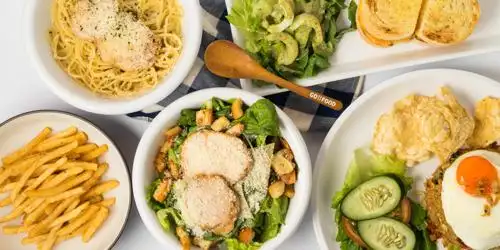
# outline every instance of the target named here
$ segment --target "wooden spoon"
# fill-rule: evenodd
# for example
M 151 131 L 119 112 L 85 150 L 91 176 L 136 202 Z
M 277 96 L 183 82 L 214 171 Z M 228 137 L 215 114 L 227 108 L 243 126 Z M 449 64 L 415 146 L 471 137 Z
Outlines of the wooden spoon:
M 266 82 L 273 83 L 279 86 L 287 89 L 313 101 L 328 107 L 334 110 L 341 110 L 343 105 L 339 100 L 333 99 L 322 94 L 300 86 L 286 80 L 273 74 L 265 69 L 260 65 L 242 49 L 230 41 L 224 40 L 218 40 L 211 43 L 206 49 L 204 57 L 207 68 L 213 73 L 219 76 L 227 78 L 243 78 L 261 80 Z

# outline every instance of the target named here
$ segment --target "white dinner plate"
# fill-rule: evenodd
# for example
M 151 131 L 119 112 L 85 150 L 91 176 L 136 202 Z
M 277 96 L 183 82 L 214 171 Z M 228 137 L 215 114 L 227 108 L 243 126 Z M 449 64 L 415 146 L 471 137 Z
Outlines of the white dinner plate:
M 335 52 L 330 59 L 331 66 L 314 77 L 297 79 L 297 83 L 304 86 L 310 86 L 377 72 L 445 60 L 500 50 L 500 14 L 500 0 L 479 0 L 481 11 L 481 16 L 473 34 L 465 41 L 456 45 L 444 46 L 436 46 L 423 43 L 414 39 L 407 43 L 397 44 L 388 48 L 375 47 L 366 43 L 357 32 L 348 32 L 337 46 Z M 242 79 L 241 84 L 243 89 L 259 95 L 268 95 L 288 90 L 278 88 L 273 85 L 262 87 L 254 86 L 250 80 Z M 233 39 L 240 47 L 245 45 L 244 35 L 231 25 Z M 234 2 L 239 0 L 225 0 L 229 14 Z M 347 23 L 345 11 L 338 23 Z
M 441 86 L 449 86 L 462 105 L 472 116 L 475 103 L 485 97 L 493 95 L 500 98 L 500 83 L 488 78 L 469 72 L 447 69 L 433 69 L 412 72 L 398 76 L 380 84 L 360 97 L 346 109 L 330 130 L 323 143 L 318 155 L 315 166 L 313 194 L 312 198 L 314 207 L 313 217 L 314 227 L 318 242 L 322 249 L 339 249 L 339 245 L 335 240 L 337 226 L 334 221 L 334 211 L 331 207 L 332 198 L 337 191 L 341 189 L 344 182 L 344 178 L 355 149 L 361 147 L 369 146 L 376 122 L 381 115 L 391 110 L 395 102 L 413 93 L 425 95 L 437 95 Z M 415 199 L 419 199 L 416 193 L 424 190 L 424 180 L 429 177 L 439 164 L 437 159 L 434 158 L 409 169 L 408 174 L 414 177 L 415 182 L 410 196 Z
M 110 249 L 118 239 L 123 230 L 128 217 L 131 204 L 131 188 L 128 170 L 125 162 L 121 154 L 116 146 L 107 135 L 96 126 L 84 119 L 72 114 L 56 111 L 33 111 L 16 116 L 0 124 L 0 158 L 16 150 L 34 137 L 45 127 L 50 127 L 55 132 L 63 130 L 70 126 L 74 126 L 88 135 L 89 141 L 93 142 L 99 145 L 108 144 L 108 152 L 100 159 L 110 164 L 108 170 L 104 175 L 102 180 L 115 179 L 121 182 L 119 186 L 104 195 L 105 197 L 116 197 L 116 203 L 110 210 L 109 216 L 102 226 L 88 243 L 83 243 L 80 236 L 59 244 L 53 249 L 58 250 L 70 249 L 73 250 L 103 250 Z M 5 250 L 25 250 L 36 249 L 36 245 L 30 245 L 22 246 L 21 241 L 26 234 L 10 235 L 6 235 L 0 232 L 0 249 Z M 11 212 L 13 207 L 9 206 L 0 209 L 0 215 L 4 215 Z M 1 226 L 8 225 L 17 225 L 21 223 L 20 219 L 14 221 L 1 224 Z M 0 199 L 3 199 L 6 195 L 0 193 Z

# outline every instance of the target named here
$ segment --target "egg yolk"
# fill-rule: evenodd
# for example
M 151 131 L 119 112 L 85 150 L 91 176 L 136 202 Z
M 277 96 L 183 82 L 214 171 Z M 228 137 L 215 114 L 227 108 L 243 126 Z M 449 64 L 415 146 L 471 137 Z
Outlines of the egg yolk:
M 457 181 L 464 189 L 466 193 L 476 196 L 482 196 L 489 195 L 497 191 L 498 187 L 498 176 L 496 168 L 486 159 L 482 157 L 478 156 L 472 156 L 464 159 L 460 162 L 457 171 L 456 177 Z

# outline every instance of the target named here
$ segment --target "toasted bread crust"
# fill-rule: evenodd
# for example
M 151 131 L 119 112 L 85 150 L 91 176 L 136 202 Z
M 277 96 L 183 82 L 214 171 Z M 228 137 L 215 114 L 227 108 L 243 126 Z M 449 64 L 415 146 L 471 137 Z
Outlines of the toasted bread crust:
M 416 28 L 420 11 L 422 4 L 422 0 L 361 0 L 359 4 L 363 6 L 358 10 L 360 17 L 360 23 L 366 33 L 370 34 L 373 38 L 388 41 L 394 41 L 407 40 L 412 38 Z
M 481 11 L 477 0 L 459 0 L 455 1 L 435 0 L 426 0 L 424 3 L 419 24 L 415 34 L 418 39 L 427 43 L 438 45 L 442 45 L 455 44 L 463 41 L 471 35 L 481 15 Z

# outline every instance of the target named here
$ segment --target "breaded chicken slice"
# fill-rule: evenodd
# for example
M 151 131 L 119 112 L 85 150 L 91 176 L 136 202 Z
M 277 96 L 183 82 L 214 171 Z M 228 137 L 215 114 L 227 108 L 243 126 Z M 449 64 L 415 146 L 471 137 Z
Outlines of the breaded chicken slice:
M 231 185 L 244 178 L 251 169 L 253 162 L 252 154 L 243 141 L 237 137 L 223 133 L 210 131 L 200 131 L 192 134 L 186 139 L 181 148 L 181 164 L 183 171 L 185 177 L 192 178 L 199 174 L 210 175 L 218 175 L 223 176 Z
M 201 175 L 189 180 L 183 197 L 184 207 L 184 212 L 193 224 L 203 229 L 220 235 L 224 235 L 232 231 L 235 222 L 240 211 L 239 199 L 235 192 L 230 188 L 224 178 L 216 175 L 212 176 Z

